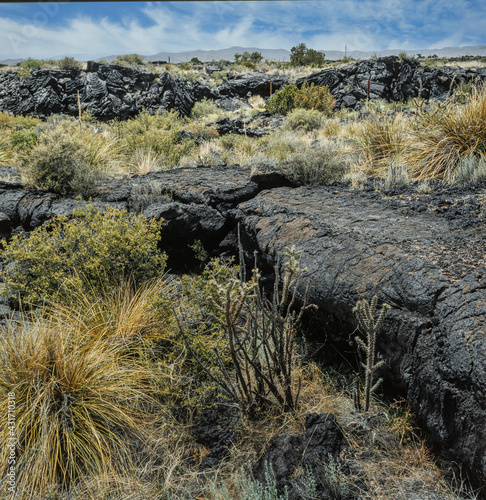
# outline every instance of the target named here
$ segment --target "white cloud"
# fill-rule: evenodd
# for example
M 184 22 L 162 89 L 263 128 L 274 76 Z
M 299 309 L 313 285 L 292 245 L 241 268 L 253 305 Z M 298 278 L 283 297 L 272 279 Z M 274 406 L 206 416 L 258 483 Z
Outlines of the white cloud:
M 188 2 L 132 4 L 122 20 L 112 16 L 94 19 L 88 15 L 71 19 L 61 26 L 51 26 L 49 21 L 55 17 L 51 9 L 62 9 L 62 4 L 38 4 L 28 17 L 19 17 L 26 11 L 0 8 L 0 58 L 19 57 L 47 58 L 68 54 L 75 54 L 86 59 L 115 54 L 137 53 L 149 55 L 162 51 L 180 51 L 200 49 L 216 49 L 234 46 L 288 49 L 301 42 L 320 50 L 343 50 L 345 44 L 349 50 L 377 51 L 389 48 L 417 49 L 421 48 L 486 43 L 484 29 L 486 7 L 483 3 L 466 0 L 429 0 L 405 2 L 398 0 L 344 0 L 337 2 L 329 0 L 317 1 L 294 0 L 270 2 L 261 1 L 247 2 Z

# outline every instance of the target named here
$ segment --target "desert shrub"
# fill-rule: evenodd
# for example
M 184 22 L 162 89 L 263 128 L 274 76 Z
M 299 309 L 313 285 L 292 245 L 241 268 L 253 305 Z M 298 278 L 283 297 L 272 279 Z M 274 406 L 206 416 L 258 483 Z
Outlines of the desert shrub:
M 58 61 L 59 68 L 65 70 L 67 70 L 80 69 L 82 65 L 81 64 L 80 62 L 76 60 L 72 57 L 64 57 Z
M 295 108 L 312 109 L 320 111 L 327 116 L 331 116 L 336 102 L 329 90 L 328 86 L 317 86 L 313 83 L 304 82 L 299 90 L 296 84 L 288 85 L 281 90 L 276 92 L 267 102 L 266 109 L 272 114 L 281 114 L 286 115 Z
M 286 160 L 290 154 L 305 148 L 309 146 L 302 136 L 289 131 L 283 131 L 285 132 L 265 136 L 258 141 L 259 146 L 265 154 L 278 162 L 282 162 Z
M 404 152 L 406 148 L 406 123 L 400 114 L 388 115 L 373 114 L 357 125 L 348 136 L 350 146 L 354 152 L 358 154 L 365 163 L 369 166 L 375 168 L 379 171 L 386 172 L 389 164 L 392 160 Z
M 13 149 L 19 151 L 30 151 L 37 144 L 38 140 L 38 134 L 34 130 L 28 129 L 24 129 L 12 132 L 9 139 L 10 144 Z
M 180 325 L 184 332 L 186 341 L 195 356 L 188 356 L 181 361 L 181 351 L 185 351 L 182 338 L 178 334 L 176 347 L 171 354 L 167 356 L 167 362 L 172 363 L 179 359 L 180 371 L 177 384 L 172 384 L 172 392 L 177 405 L 188 406 L 194 411 L 198 411 L 206 405 L 214 404 L 214 398 L 223 396 L 220 387 L 211 379 L 219 373 L 217 354 L 215 349 L 224 334 L 224 315 L 217 305 L 219 299 L 218 288 L 237 276 L 239 270 L 231 261 L 227 262 L 221 259 L 212 259 L 204 268 L 200 275 L 184 275 L 181 279 L 181 296 L 176 310 Z M 227 353 L 221 353 L 220 360 L 225 366 L 230 367 L 230 359 Z
M 41 68 L 45 61 L 29 58 L 21 62 L 18 66 L 17 74 L 21 79 L 26 79 L 31 77 L 31 70 L 37 68 Z
M 212 480 L 209 484 L 209 500 L 224 500 L 230 498 L 242 500 L 289 500 L 289 495 L 286 487 L 284 494 L 279 493 L 274 472 L 272 467 L 265 464 L 265 482 L 263 483 L 253 477 L 250 466 L 242 468 L 234 474 L 233 478 L 222 481 Z M 303 500 L 309 500 L 306 496 Z
M 386 189 L 402 189 L 408 187 L 409 183 L 410 183 L 406 166 L 402 163 L 398 163 L 392 160 L 389 165 L 388 170 L 383 181 L 383 187 Z
M 309 184 L 326 185 L 341 179 L 345 173 L 347 168 L 347 164 L 337 150 L 336 144 L 330 143 L 319 144 L 313 147 L 297 151 L 289 155 L 285 161 L 280 165 L 279 170 L 290 180 L 296 184 L 300 185 Z
M 312 109 L 320 111 L 328 117 L 332 114 L 336 101 L 330 92 L 328 86 L 317 86 L 312 82 L 309 86 L 308 82 L 304 82 L 294 99 L 294 104 L 296 108 Z
M 154 220 L 148 220 L 142 215 L 128 215 L 125 211 L 107 207 L 105 212 L 92 206 L 74 211 L 72 221 L 64 216 L 54 218 L 51 222 L 34 229 L 28 237 L 21 235 L 15 235 L 9 243 L 5 243 L 4 259 L 8 264 L 4 272 L 5 291 L 14 301 L 19 299 L 28 304 L 38 305 L 57 293 L 65 279 L 77 280 L 81 288 L 83 284 L 82 275 L 94 288 L 121 281 L 130 275 L 136 284 L 163 273 L 166 257 L 157 250 L 160 227 L 160 223 Z
M 465 104 L 457 102 L 453 99 L 442 105 L 434 111 L 422 114 L 416 126 L 412 131 L 412 139 L 408 145 L 405 158 L 410 167 L 412 175 L 418 179 L 425 179 L 442 178 L 448 181 L 454 181 L 458 173 L 459 160 L 472 156 L 478 157 L 482 154 L 486 154 L 486 102 L 486 85 L 473 88 L 470 96 L 464 96 Z
M 45 191 L 50 191 L 64 195 L 72 192 L 81 194 L 86 196 L 91 194 L 98 179 L 98 173 L 92 169 L 84 157 L 83 152 L 84 144 L 80 139 L 74 136 L 70 136 L 59 130 L 48 134 L 40 135 L 38 142 L 29 153 L 22 156 L 20 166 L 24 182 L 28 187 Z
M 191 113 L 192 117 L 197 119 L 203 117 L 211 115 L 218 115 L 222 114 L 222 111 L 215 101 L 204 98 L 204 99 L 195 103 Z
M 39 119 L 34 117 L 28 116 L 17 116 L 2 112 L 0 112 L 0 129 L 9 129 L 14 130 L 29 129 L 33 128 L 42 123 Z
M 286 123 L 286 127 L 292 130 L 303 130 L 308 132 L 310 131 L 319 129 L 321 127 L 323 120 L 322 114 L 319 111 L 311 109 L 310 110 L 298 108 L 290 112 L 287 116 Z
M 113 63 L 116 64 L 130 66 L 138 66 L 143 64 L 143 57 L 137 54 L 127 54 L 129 55 L 124 55 L 118 56 L 114 59 Z
M 459 160 L 456 168 L 457 172 L 456 179 L 459 182 L 464 184 L 471 183 L 477 183 L 486 181 L 486 154 L 482 153 L 478 155 L 471 154 Z
M 95 340 L 81 325 L 63 321 L 60 317 L 49 318 L 41 314 L 39 318 L 9 324 L 0 331 L 0 411 L 7 416 L 8 402 L 14 401 L 15 418 L 16 452 L 16 492 L 22 498 L 46 498 L 55 489 L 68 490 L 91 475 L 109 476 L 129 469 L 135 452 L 134 447 L 147 438 L 147 423 L 154 419 L 150 414 L 154 407 L 152 375 L 143 364 L 141 359 L 128 354 L 122 342 L 113 342 L 110 336 L 101 335 Z M 4 478 L 9 468 L 8 461 L 11 439 L 8 426 L 2 425 L 0 432 L 0 473 Z M 109 322 L 110 315 L 105 315 L 103 323 Z
M 274 114 L 279 114 L 286 115 L 295 108 L 295 98 L 299 91 L 297 85 L 292 84 L 286 86 L 282 89 L 275 92 L 267 102 L 266 108 L 269 113 Z

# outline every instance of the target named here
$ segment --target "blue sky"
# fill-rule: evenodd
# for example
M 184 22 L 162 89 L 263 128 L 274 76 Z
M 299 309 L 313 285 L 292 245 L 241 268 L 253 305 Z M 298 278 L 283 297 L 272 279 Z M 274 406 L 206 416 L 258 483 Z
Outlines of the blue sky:
M 303 42 L 308 46 L 320 50 L 344 50 L 345 45 L 351 50 L 374 51 L 399 48 L 405 50 L 441 48 L 448 46 L 486 45 L 486 2 L 482 0 L 359 0 L 321 1 L 291 0 L 287 1 L 111 2 L 61 3 L 56 2 L 16 3 L 0 3 L 0 59 L 33 57 L 46 58 L 70 55 L 83 59 L 96 58 L 114 54 L 138 53 L 144 55 L 151 55 L 161 51 L 177 52 L 201 49 L 207 50 L 227 48 L 233 46 L 286 49 Z

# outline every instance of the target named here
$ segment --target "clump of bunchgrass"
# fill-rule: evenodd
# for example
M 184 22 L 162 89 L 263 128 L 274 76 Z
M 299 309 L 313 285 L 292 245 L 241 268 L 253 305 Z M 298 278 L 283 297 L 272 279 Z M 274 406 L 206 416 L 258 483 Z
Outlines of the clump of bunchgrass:
M 135 173 L 141 175 L 145 174 L 149 172 L 160 170 L 161 166 L 160 156 L 151 149 L 140 148 L 140 149 L 135 150 L 131 157 L 130 161 L 128 165 L 130 171 Z
M 3 415 L 7 413 L 7 394 L 15 394 L 16 471 L 16 492 L 26 498 L 36 495 L 45 495 L 55 487 L 66 490 L 81 482 L 89 475 L 98 474 L 105 477 L 131 467 L 134 447 L 145 435 L 144 421 L 153 417 L 146 411 L 154 405 L 152 375 L 137 359 L 127 353 L 123 344 L 114 342 L 101 334 L 94 340 L 89 330 L 79 329 L 79 323 L 74 324 L 42 315 L 37 319 L 27 319 L 7 325 L 0 333 L 0 407 Z M 0 433 L 0 474 L 4 477 L 7 470 L 10 437 L 7 426 L 2 426 Z
M 406 140 L 405 136 L 406 126 L 406 122 L 402 116 L 398 113 L 393 115 L 370 115 L 354 127 L 350 128 L 348 132 L 348 141 L 351 148 L 365 164 L 378 172 L 383 172 L 387 170 L 390 161 L 402 154 L 406 146 Z
M 439 106 L 435 110 L 422 114 L 413 131 L 411 140 L 407 146 L 405 158 L 410 167 L 412 175 L 418 179 L 443 179 L 449 182 L 453 182 L 459 174 L 460 161 L 472 156 L 479 158 L 486 153 L 486 100 L 486 84 L 474 88 L 469 96 L 464 96 L 465 104 L 452 99 Z

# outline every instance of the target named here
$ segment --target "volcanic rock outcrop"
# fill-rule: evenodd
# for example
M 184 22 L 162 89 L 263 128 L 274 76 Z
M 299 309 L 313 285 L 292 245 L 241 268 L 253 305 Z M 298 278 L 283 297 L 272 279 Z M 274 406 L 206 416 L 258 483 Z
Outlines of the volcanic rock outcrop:
M 358 300 L 378 295 L 380 301 L 392 305 L 378 341 L 378 357 L 385 362 L 381 372 L 388 390 L 405 395 L 419 419 L 445 455 L 464 463 L 478 483 L 486 484 L 486 229 L 486 188 L 462 189 L 437 186 L 429 195 L 417 194 L 412 188 L 399 192 L 381 192 L 372 188 L 356 191 L 344 185 L 293 188 L 279 173 L 264 173 L 251 176 L 249 171 L 236 167 L 180 169 L 109 182 L 101 186 L 95 204 L 107 204 L 165 219 L 161 245 L 170 253 L 171 267 L 183 266 L 190 253 L 186 248 L 198 238 L 210 253 L 217 255 L 236 251 L 236 226 L 240 224 L 241 240 L 249 257 L 256 249 L 269 270 L 282 257 L 285 246 L 294 245 L 302 254 L 302 266 L 307 268 L 306 275 L 311 280 L 310 301 L 319 307 L 314 337 L 326 345 L 354 351 L 355 325 L 352 310 Z M 5 236 L 22 228 L 30 230 L 57 214 L 69 214 L 79 205 L 76 200 L 51 194 L 30 192 L 17 185 L 2 183 L 0 187 L 0 220 Z
M 168 72 L 157 74 L 117 65 L 102 64 L 90 61 L 86 70 L 47 70 L 33 69 L 31 78 L 21 79 L 15 71 L 0 72 L 0 110 L 18 115 L 30 115 L 44 117 L 54 113 L 62 113 L 74 116 L 78 115 L 78 101 L 77 94 L 79 90 L 82 111 L 89 110 L 92 115 L 101 120 L 126 119 L 139 113 L 145 109 L 150 113 L 166 110 L 175 109 L 183 116 L 189 115 L 195 102 L 205 98 L 215 100 L 220 103 L 223 109 L 233 110 L 239 108 L 241 100 L 257 94 L 267 99 L 273 92 L 292 82 L 285 76 L 263 74 L 229 75 L 223 83 L 213 88 L 198 82 L 191 84 L 185 79 L 171 76 Z M 395 56 L 358 62 L 339 68 L 330 68 L 295 81 L 299 86 L 305 81 L 319 85 L 328 85 L 337 102 L 336 106 L 359 109 L 362 105 L 361 100 L 368 98 L 368 83 L 370 99 L 383 99 L 389 101 L 401 101 L 418 96 L 428 99 L 444 99 L 454 86 L 476 79 L 486 79 L 486 70 L 432 69 L 412 59 L 401 60 Z
M 410 98 L 419 97 L 426 99 L 442 99 L 449 96 L 454 86 L 477 79 L 482 80 L 486 79 L 486 69 L 481 68 L 476 71 L 455 69 L 445 67 L 437 69 L 421 65 L 419 61 L 406 58 L 402 60 L 395 56 L 381 58 L 362 61 L 339 68 L 330 68 L 303 78 L 298 79 L 295 83 L 300 86 L 304 81 L 321 86 L 327 85 L 331 93 L 336 99 L 336 108 L 344 107 L 360 109 L 362 105 L 360 101 L 367 99 L 383 99 L 389 102 L 406 101 Z
M 175 109 L 183 116 L 189 115 L 194 104 L 194 93 L 186 80 L 172 77 L 167 71 L 159 75 L 117 65 L 109 65 L 89 62 L 86 71 L 78 70 L 47 70 L 33 69 L 31 78 L 21 79 L 15 71 L 0 72 L 0 110 L 19 115 L 31 115 L 43 117 L 56 113 L 62 113 L 74 116 L 78 115 L 78 99 L 77 95 L 79 91 L 82 111 L 89 110 L 93 116 L 101 120 L 124 119 L 139 113 L 144 109 L 151 113 L 164 110 Z

